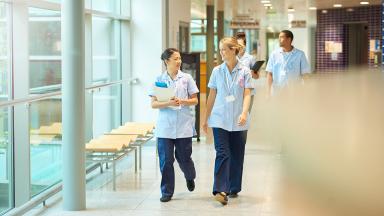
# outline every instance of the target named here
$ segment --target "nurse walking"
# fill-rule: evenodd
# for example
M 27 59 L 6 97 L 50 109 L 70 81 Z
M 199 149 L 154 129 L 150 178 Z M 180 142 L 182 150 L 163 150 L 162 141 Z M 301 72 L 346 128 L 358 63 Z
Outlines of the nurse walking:
M 224 62 L 213 69 L 208 85 L 210 92 L 207 101 L 207 108 L 203 126 L 205 133 L 209 125 L 213 130 L 214 142 L 216 153 L 214 175 L 213 195 L 217 201 L 224 205 L 229 201 L 227 196 L 235 198 L 241 190 L 242 176 L 245 146 L 249 124 L 249 111 L 251 91 L 253 87 L 249 68 L 240 63 L 237 58 L 240 46 L 237 42 L 236 38 L 229 38 L 223 38 L 220 42 L 220 53 Z
M 150 92 L 152 108 L 159 109 L 159 113 L 157 122 L 155 134 L 158 144 L 158 151 L 160 162 L 160 170 L 162 175 L 161 184 L 161 191 L 162 195 L 160 199 L 161 202 L 167 202 L 171 200 L 174 192 L 175 182 L 175 176 L 173 164 L 175 159 L 177 160 L 186 180 L 186 184 L 189 191 L 193 191 L 195 187 L 195 183 L 196 171 L 191 157 L 192 151 L 192 137 L 195 133 L 194 125 L 195 120 L 190 111 L 189 106 L 194 106 L 198 104 L 197 94 L 199 91 L 191 75 L 184 73 L 180 71 L 181 61 L 180 53 L 177 49 L 169 48 L 162 53 L 161 57 L 166 67 L 166 71 L 161 74 L 156 80 L 156 84 L 163 87 L 172 88 L 175 90 L 175 97 L 171 98 L 167 101 L 158 101 L 154 92 Z

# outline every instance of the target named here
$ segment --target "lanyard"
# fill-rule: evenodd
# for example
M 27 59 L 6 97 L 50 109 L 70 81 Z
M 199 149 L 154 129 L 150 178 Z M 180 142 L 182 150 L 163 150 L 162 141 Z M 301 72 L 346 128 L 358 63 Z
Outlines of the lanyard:
M 287 71 L 287 68 L 286 67 L 293 54 L 293 50 L 291 51 L 287 54 L 287 58 L 285 58 L 284 53 L 283 51 L 283 68 L 282 66 L 283 70 Z
M 227 74 L 225 70 L 224 71 L 226 78 L 226 86 L 229 94 L 230 92 L 231 94 L 231 91 L 233 87 L 235 82 L 236 82 L 238 74 L 237 70 L 236 69 L 235 75 L 232 80 L 232 82 L 230 81 L 231 73 L 230 75 L 231 71 L 230 73 L 229 70 Z

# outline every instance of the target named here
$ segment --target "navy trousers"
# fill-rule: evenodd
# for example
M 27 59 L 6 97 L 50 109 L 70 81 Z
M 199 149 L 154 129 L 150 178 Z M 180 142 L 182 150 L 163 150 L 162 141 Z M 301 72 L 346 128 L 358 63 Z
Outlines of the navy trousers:
M 186 180 L 195 180 L 196 174 L 194 164 L 191 157 L 192 151 L 192 138 L 180 138 L 176 139 L 158 138 L 158 151 L 160 163 L 160 170 L 162 175 L 161 184 L 161 191 L 163 196 L 172 196 L 174 192 L 175 182 L 174 166 L 173 165 L 175 157 L 181 169 L 184 174 Z
M 247 136 L 247 130 L 243 131 L 229 131 L 219 128 L 213 128 L 214 142 L 216 153 L 214 173 L 214 177 L 213 194 L 220 192 L 231 193 L 237 193 L 241 191 L 242 178 L 244 157 L 245 147 Z

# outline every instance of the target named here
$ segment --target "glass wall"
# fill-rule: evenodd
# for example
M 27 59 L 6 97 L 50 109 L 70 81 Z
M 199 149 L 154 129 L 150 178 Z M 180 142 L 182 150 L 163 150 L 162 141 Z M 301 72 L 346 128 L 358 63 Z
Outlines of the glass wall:
M 113 19 L 94 16 L 92 18 L 92 44 L 93 66 L 92 64 L 93 72 L 92 74 L 93 78 L 93 82 L 98 84 L 103 83 L 119 80 L 121 79 L 120 66 L 120 23 Z
M 52 124 L 61 124 L 61 98 L 52 98 L 35 102 L 30 105 L 30 157 L 31 181 L 30 192 L 31 196 L 38 194 L 47 188 L 61 180 L 61 175 L 62 171 L 61 166 L 62 162 L 61 151 L 61 131 L 57 134 L 52 134 L 51 127 Z M 30 7 L 29 10 L 29 54 L 30 58 L 29 71 L 30 93 L 34 95 L 47 93 L 51 91 L 56 91 L 60 89 L 61 79 L 61 20 L 59 11 Z
M 56 97 L 34 102 L 29 106 L 31 122 L 30 127 L 30 155 L 31 183 L 30 192 L 31 196 L 38 194 L 58 182 L 62 179 L 62 167 L 63 159 L 62 161 L 61 116 L 61 97 Z
M 0 1 L 0 215 L 13 208 L 16 201 L 29 199 L 39 194 L 62 180 L 62 165 L 65 161 L 62 157 L 62 107 L 61 96 L 49 96 L 45 93 L 59 92 L 62 84 L 62 73 L 61 13 L 60 8 L 61 0 L 28 0 L 28 4 L 14 4 L 14 1 Z M 128 38 L 127 34 L 129 26 L 130 0 L 85 0 L 85 36 L 91 40 L 86 41 L 85 54 L 85 66 L 86 82 L 95 85 L 104 84 L 108 85 L 122 79 L 122 65 L 128 65 L 129 55 L 122 59 L 121 50 L 122 44 L 128 47 L 122 38 Z M 86 103 L 87 114 L 93 117 L 86 120 L 87 134 L 97 136 L 119 126 L 122 114 L 121 85 L 111 85 L 100 89 L 88 95 L 89 102 L 92 97 L 92 103 Z M 37 101 L 33 101 L 24 109 L 24 104 L 19 103 L 13 106 L 1 105 L 6 101 L 12 101 L 14 91 L 19 99 L 28 99 L 28 97 L 39 95 L 46 98 Z M 19 159 L 13 155 L 18 155 L 16 151 L 29 154 L 31 160 L 14 162 Z M 15 181 L 14 176 L 19 176 L 16 171 L 27 174 L 26 178 L 21 181 Z M 14 187 L 21 188 L 26 188 L 26 191 L 14 193 Z M 29 86 L 25 88 L 14 88 L 12 92 L 10 82 L 17 86 Z M 20 65 L 19 61 L 23 67 L 16 67 L 18 71 L 12 71 L 12 65 Z M 18 77 L 25 77 L 25 80 L 19 79 L 12 80 L 16 73 Z M 24 139 L 13 139 L 12 134 L 16 134 Z M 20 123 L 26 128 L 16 128 Z M 21 35 L 16 32 L 22 32 L 26 35 Z M 16 106 L 23 109 L 12 109 Z M 13 63 L 12 56 L 16 56 Z
M 113 129 L 121 125 L 121 88 L 120 84 L 115 86 L 107 87 L 93 93 L 93 136 L 96 137 L 109 132 Z
M 29 8 L 29 44 L 30 66 L 30 88 L 33 89 L 39 88 L 43 90 L 39 93 L 45 93 L 43 86 L 44 87 L 61 84 L 61 28 L 60 11 L 55 11 L 36 8 Z
M 10 115 L 11 113 L 9 108 L 5 107 L 6 108 L 0 108 L 0 214 L 11 208 L 13 205 L 13 175 L 12 171 L 13 151 L 13 145 L 10 130 L 12 128 Z M 11 61 L 10 48 L 10 26 L 11 22 L 10 15 L 10 6 L 8 3 L 0 2 L 0 103 L 10 99 L 9 90 Z

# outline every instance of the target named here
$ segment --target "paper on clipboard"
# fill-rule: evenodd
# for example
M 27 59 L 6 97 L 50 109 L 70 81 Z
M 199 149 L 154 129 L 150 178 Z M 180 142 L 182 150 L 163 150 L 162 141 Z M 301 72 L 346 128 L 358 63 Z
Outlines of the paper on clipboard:
M 175 92 L 174 88 L 170 87 L 166 88 L 161 87 L 153 86 L 154 97 L 155 95 L 158 101 L 169 101 L 170 99 L 171 98 L 175 96 Z

